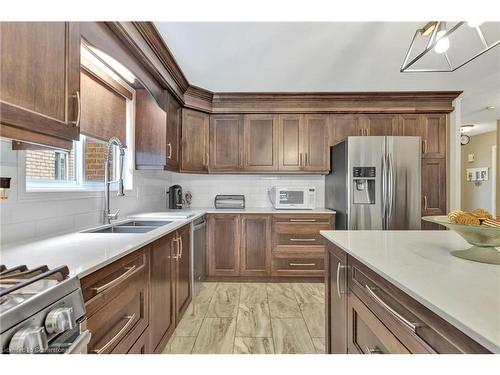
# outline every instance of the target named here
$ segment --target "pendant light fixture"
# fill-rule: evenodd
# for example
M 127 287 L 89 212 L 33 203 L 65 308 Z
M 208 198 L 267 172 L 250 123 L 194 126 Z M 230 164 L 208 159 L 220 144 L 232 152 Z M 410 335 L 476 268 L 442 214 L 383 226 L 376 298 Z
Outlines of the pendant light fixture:
M 426 23 L 423 27 L 416 30 L 407 52 L 403 63 L 399 72 L 453 72 L 481 55 L 496 46 L 500 44 L 500 36 L 498 31 L 500 27 L 498 24 L 474 21 L 464 22 L 453 22 L 434 21 Z M 487 28 L 488 34 L 486 35 L 483 28 Z

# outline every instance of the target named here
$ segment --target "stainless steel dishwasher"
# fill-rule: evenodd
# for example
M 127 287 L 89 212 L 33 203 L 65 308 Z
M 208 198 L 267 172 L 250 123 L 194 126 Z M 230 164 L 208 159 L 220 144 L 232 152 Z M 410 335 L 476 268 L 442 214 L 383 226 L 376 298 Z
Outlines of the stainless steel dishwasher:
M 205 279 L 206 271 L 206 222 L 204 217 L 198 219 L 193 222 L 193 296 L 197 296 L 199 292 L 201 282 Z

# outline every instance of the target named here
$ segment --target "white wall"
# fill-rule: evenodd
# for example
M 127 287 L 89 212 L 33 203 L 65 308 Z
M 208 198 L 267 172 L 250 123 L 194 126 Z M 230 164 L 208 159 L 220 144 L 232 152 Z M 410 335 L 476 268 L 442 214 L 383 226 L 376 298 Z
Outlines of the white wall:
M 34 197 L 30 197 L 30 193 L 24 194 L 19 191 L 19 185 L 18 151 L 12 151 L 9 140 L 0 140 L 0 176 L 5 177 L 11 177 L 11 188 L 8 193 L 10 198 L 0 202 L 0 245 L 40 237 L 75 231 L 95 226 L 101 224 L 103 205 L 103 197 L 102 192 L 92 192 L 87 194 L 75 193 L 33 193 Z M 128 215 L 139 212 L 163 210 L 166 206 L 166 197 L 165 190 L 170 184 L 171 174 L 161 171 L 134 171 L 134 189 L 126 192 L 126 197 L 117 197 L 112 194 L 110 206 L 113 212 L 120 208 L 120 218 L 124 218 Z
M 193 196 L 192 207 L 213 207 L 215 195 L 220 194 L 241 194 L 245 195 L 247 207 L 272 207 L 268 197 L 267 190 L 274 185 L 286 187 L 287 186 L 312 186 L 316 187 L 316 204 L 318 208 L 324 207 L 324 176 L 320 175 L 307 175 L 295 176 L 291 175 L 283 176 L 251 175 L 214 175 L 186 174 L 172 173 L 172 183 L 178 184 L 182 186 L 184 192 L 191 191 Z

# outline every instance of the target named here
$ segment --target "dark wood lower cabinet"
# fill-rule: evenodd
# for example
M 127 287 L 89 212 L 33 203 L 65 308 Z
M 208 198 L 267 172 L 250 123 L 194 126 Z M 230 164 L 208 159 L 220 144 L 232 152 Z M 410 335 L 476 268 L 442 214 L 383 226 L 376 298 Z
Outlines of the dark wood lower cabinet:
M 271 238 L 271 219 L 270 215 L 241 215 L 241 230 L 240 265 L 240 275 L 245 276 L 266 276 L 270 274 Z
M 379 354 L 482 353 L 490 353 L 485 348 L 414 299 L 335 245 L 328 243 L 326 256 L 327 262 L 325 279 L 326 295 L 326 319 L 327 353 Z
M 175 317 L 176 322 L 178 323 L 182 317 L 192 299 L 191 256 L 190 248 L 191 238 L 191 229 L 189 224 L 177 231 L 176 243 L 177 251 L 175 255 Z
M 207 226 L 207 270 L 208 276 L 239 276 L 240 268 L 240 215 L 236 214 L 214 214 L 208 215 Z
M 168 338 L 173 332 L 175 328 L 174 301 L 174 271 L 172 261 L 173 244 L 175 236 L 175 232 L 156 241 L 151 245 L 150 258 L 150 274 L 151 306 L 150 332 L 149 336 L 151 349 L 155 351 L 165 345 Z
M 88 353 L 136 354 L 161 353 L 191 301 L 192 295 L 190 247 L 191 241 L 191 223 L 181 228 L 81 279 L 82 290 L 87 312 L 87 325 L 92 335 L 88 348 Z
M 325 289 L 326 311 L 325 318 L 326 336 L 328 339 L 326 343 L 326 353 L 342 354 L 347 352 L 347 319 L 346 315 L 347 311 L 347 254 L 330 245 L 326 253 L 325 272 Z

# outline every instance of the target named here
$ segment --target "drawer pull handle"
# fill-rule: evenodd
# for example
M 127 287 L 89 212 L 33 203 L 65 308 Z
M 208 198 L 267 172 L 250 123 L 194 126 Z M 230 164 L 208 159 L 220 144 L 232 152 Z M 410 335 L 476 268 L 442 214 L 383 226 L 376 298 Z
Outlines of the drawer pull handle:
M 313 238 L 290 238 L 290 241 L 299 242 L 314 242 L 317 240 Z
M 124 326 L 118 331 L 116 335 L 111 338 L 106 344 L 99 349 L 95 349 L 92 351 L 96 354 L 101 354 L 105 351 L 123 335 L 128 329 L 134 321 L 136 316 L 135 312 L 134 314 L 131 315 L 127 315 L 122 318 L 122 320 L 126 320 L 126 322 Z
M 369 348 L 366 344 L 365 346 L 365 350 L 366 354 L 384 354 L 382 350 L 376 346 L 372 348 Z
M 413 332 L 416 333 L 416 329 L 422 325 L 418 323 L 413 323 L 408 320 L 388 305 L 376 294 L 374 290 L 367 285 L 365 285 L 365 288 L 368 293 L 375 301 L 392 315 L 406 327 Z
M 316 222 L 316 219 L 290 219 L 290 222 Z
M 135 271 L 136 267 L 136 265 L 132 265 L 134 266 L 124 268 L 127 270 L 125 272 L 116 278 L 105 284 L 99 287 L 92 288 L 96 293 L 97 294 L 98 294 L 108 289 L 122 281 L 126 279 Z
M 339 262 L 337 266 L 336 281 L 336 286 L 338 297 L 341 298 L 341 294 L 344 294 L 345 292 L 340 290 L 340 276 L 341 270 L 345 269 L 347 267 Z
M 316 263 L 289 263 L 289 266 L 293 267 L 296 266 L 316 266 Z

